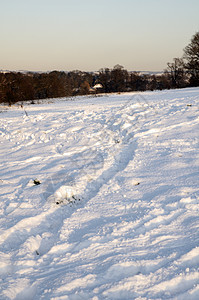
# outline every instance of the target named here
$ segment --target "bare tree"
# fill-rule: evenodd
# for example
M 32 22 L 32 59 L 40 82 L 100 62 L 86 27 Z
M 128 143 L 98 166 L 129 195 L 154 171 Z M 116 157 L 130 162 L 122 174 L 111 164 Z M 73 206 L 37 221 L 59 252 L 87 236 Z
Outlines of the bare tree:
M 178 58 L 174 58 L 172 63 L 168 63 L 167 66 L 168 64 L 167 70 L 170 76 L 171 80 L 171 87 L 174 88 L 180 88 L 186 86 L 186 76 L 184 68 L 184 64 L 183 59 Z

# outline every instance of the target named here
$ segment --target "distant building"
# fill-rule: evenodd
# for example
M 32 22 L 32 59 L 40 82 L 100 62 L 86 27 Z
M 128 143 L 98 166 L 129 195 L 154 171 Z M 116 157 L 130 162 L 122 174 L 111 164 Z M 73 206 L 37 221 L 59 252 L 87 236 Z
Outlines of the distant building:
M 97 91 L 103 88 L 102 84 L 98 83 L 96 84 L 88 90 L 90 91 L 88 92 L 93 93 L 97 93 Z

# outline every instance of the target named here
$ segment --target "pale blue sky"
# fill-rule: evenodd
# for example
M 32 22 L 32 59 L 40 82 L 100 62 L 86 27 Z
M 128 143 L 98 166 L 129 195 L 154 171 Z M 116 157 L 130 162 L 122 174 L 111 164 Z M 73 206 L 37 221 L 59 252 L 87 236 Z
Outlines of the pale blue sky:
M 199 0 L 194 0 L 0 0 L 0 69 L 19 70 L 73 70 L 77 69 L 86 71 L 97 70 L 103 67 L 111 68 L 119 63 L 129 70 L 146 70 L 155 71 L 163 70 L 169 61 L 182 55 L 183 49 L 190 41 L 193 34 L 199 30 Z

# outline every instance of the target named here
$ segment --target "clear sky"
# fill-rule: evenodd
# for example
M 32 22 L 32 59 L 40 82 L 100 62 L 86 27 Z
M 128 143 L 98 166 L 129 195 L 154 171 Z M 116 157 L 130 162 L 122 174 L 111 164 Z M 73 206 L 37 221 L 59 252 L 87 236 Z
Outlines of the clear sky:
M 47 71 L 54 70 L 75 70 L 94 71 L 106 67 L 112 68 L 116 64 L 122 65 L 129 70 L 140 70 L 159 71 L 166 68 L 167 62 L 171 62 L 173 58 L 182 56 L 184 47 L 189 43 L 191 38 L 199 29 L 199 0 L 0 0 L 0 69 L 15 70 Z

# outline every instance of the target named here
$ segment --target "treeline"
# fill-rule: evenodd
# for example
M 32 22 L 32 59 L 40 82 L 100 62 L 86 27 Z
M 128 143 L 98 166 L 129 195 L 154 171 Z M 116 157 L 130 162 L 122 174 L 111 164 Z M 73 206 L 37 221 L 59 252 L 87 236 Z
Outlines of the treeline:
M 111 69 L 105 68 L 96 73 L 82 72 L 81 71 L 65 72 L 54 71 L 49 73 L 22 73 L 18 72 L 0 73 L 0 101 L 11 104 L 20 101 L 41 99 L 82 95 L 93 93 L 107 93 L 116 92 L 139 91 L 170 88 L 170 79 L 167 73 L 159 76 L 153 75 L 144 75 L 134 72 L 129 72 L 119 65 L 118 65 Z
M 50 98 L 65 97 L 79 95 L 84 95 L 92 93 L 106 93 L 117 92 L 140 91 L 159 89 L 168 89 L 172 87 L 170 75 L 166 73 L 158 76 L 156 75 L 142 74 L 135 72 L 129 72 L 121 66 L 117 65 L 112 69 L 105 68 L 96 73 L 80 72 L 82 71 L 64 72 L 55 71 L 48 73 L 26 73 L 26 74 L 18 72 L 0 73 L 0 103 L 7 103 L 10 105 L 19 101 L 36 100 Z
M 167 69 L 161 74 L 152 75 L 150 74 L 144 74 L 137 72 L 129 72 L 119 65 L 116 65 L 113 69 L 105 68 L 94 73 L 77 71 L 67 72 L 54 71 L 47 73 L 36 73 L 32 72 L 26 73 L 14 72 L 0 73 L 0 103 L 7 103 L 10 105 L 19 101 L 46 99 L 47 98 L 65 97 L 79 95 L 83 95 L 91 93 L 101 93 L 124 92 L 134 91 L 157 90 L 175 88 L 180 88 L 194 86 L 199 86 L 199 32 L 193 36 L 189 45 L 184 50 L 184 54 L 182 58 L 175 58 L 172 63 L 168 63 Z
M 66 73 L 66 72 L 53 71 L 49 73 L 35 73 L 31 72 L 27 73 L 15 72 L 0 73 L 0 102 L 10 103 L 10 105 L 19 101 L 33 100 L 50 98 L 63 97 L 71 96 L 77 94 L 86 94 L 90 85 L 93 79 L 93 75 L 88 73 L 78 71 Z

